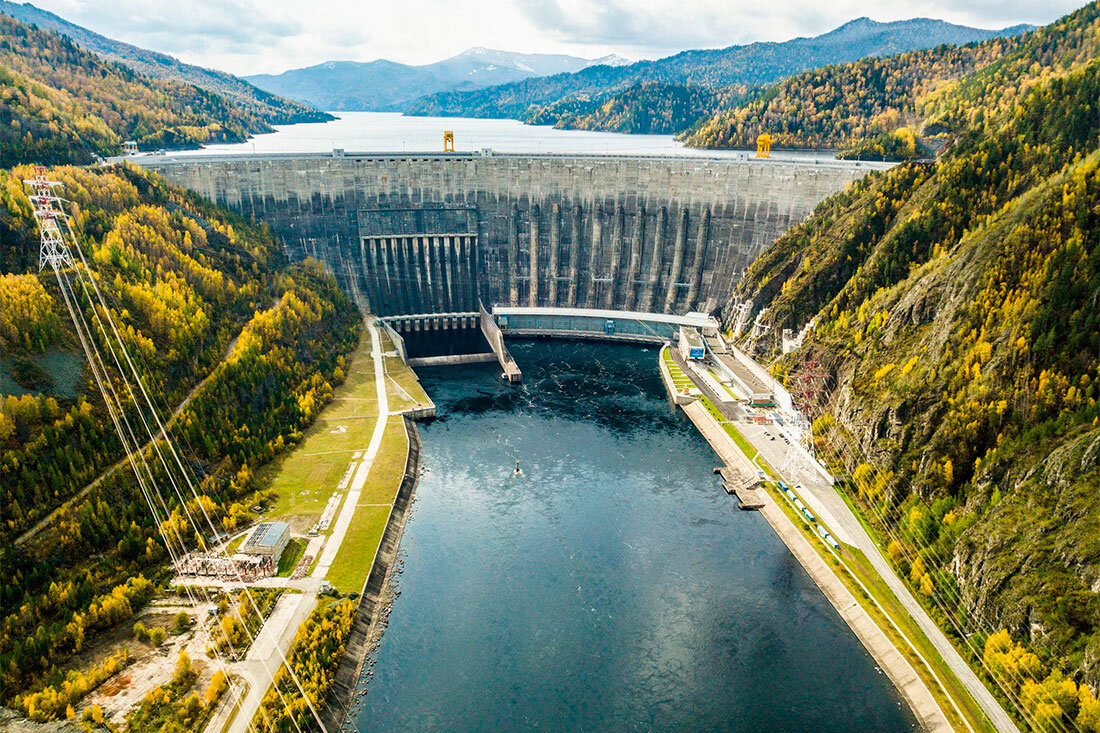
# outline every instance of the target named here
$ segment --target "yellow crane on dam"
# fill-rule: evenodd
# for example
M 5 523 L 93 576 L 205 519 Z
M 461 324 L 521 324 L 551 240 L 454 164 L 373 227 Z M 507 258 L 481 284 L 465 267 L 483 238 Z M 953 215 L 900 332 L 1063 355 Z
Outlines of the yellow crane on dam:
M 772 137 L 767 133 L 763 133 L 757 137 L 757 158 L 769 158 L 772 141 Z
M 453 131 L 447 130 L 443 134 L 443 144 L 444 142 L 443 151 L 446 152 L 455 152 L 454 141 L 454 135 Z

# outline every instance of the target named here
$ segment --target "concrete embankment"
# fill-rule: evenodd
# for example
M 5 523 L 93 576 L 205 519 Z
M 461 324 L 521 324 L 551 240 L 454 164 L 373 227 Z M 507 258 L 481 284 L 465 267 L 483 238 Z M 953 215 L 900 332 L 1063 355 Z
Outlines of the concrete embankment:
M 409 358 L 407 363 L 411 367 L 426 367 L 494 362 L 498 360 L 495 354 L 490 352 L 482 353 Z
M 760 492 L 760 512 L 853 632 L 893 683 L 914 713 L 923 730 L 950 731 L 952 727 L 925 682 L 815 549 L 767 492 Z M 724 463 L 736 465 L 743 454 L 732 438 L 699 401 L 694 401 L 680 406 Z M 666 387 L 671 383 L 662 357 L 659 364 Z
M 384 592 L 394 566 L 419 474 L 421 442 L 415 423 L 406 416 L 405 423 L 409 446 L 404 473 L 380 543 L 360 597 L 355 619 L 329 695 L 320 714 L 327 731 L 340 731 L 360 684 L 367 656 L 378 639 L 385 605 Z

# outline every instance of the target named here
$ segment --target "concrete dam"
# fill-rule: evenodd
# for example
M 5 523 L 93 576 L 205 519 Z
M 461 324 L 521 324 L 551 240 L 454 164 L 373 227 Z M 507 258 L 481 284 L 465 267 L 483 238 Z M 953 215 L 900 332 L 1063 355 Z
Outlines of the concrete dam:
M 324 154 L 145 156 L 131 160 L 253 220 L 267 222 L 295 260 L 311 256 L 324 261 L 363 308 L 379 316 L 477 312 L 479 300 L 488 305 L 600 309 L 678 314 L 694 311 L 721 313 L 741 273 L 759 252 L 808 215 L 819 202 L 879 166 L 859 162 L 770 159 L 466 153 L 347 153 L 338 150 Z

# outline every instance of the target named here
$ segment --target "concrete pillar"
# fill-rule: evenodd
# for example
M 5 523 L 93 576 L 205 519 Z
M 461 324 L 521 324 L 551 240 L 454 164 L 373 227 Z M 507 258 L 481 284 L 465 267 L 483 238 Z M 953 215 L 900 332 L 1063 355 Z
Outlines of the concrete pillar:
M 688 211 L 685 207 L 681 209 L 677 226 L 676 240 L 674 245 L 673 260 L 664 303 L 663 312 L 671 313 L 675 304 L 678 286 L 681 275 L 684 254 L 687 244 Z
M 518 219 L 518 207 L 514 202 L 507 218 L 507 251 L 509 263 L 509 304 L 516 307 L 519 303 L 518 272 L 518 239 L 517 235 Z
M 444 310 L 449 313 L 460 309 L 456 307 L 460 296 L 456 293 L 454 284 L 455 274 L 454 260 L 455 252 L 455 237 L 448 236 L 437 239 L 438 248 L 437 252 L 441 258 L 443 270 L 443 284 Z
M 624 219 L 625 215 L 623 205 L 619 203 L 616 207 L 613 215 L 612 234 L 610 244 L 611 249 L 610 270 L 610 280 L 605 291 L 603 300 L 605 309 L 612 309 L 616 307 L 616 298 L 623 245 Z
M 548 285 L 547 292 L 547 304 L 555 307 L 557 300 L 558 285 L 557 281 L 561 226 L 560 218 L 561 214 L 559 202 L 553 202 L 551 212 L 548 265 L 547 281 Z
M 538 250 L 540 234 L 540 213 L 538 205 L 533 205 L 529 213 L 529 278 L 528 305 L 533 307 L 538 305 L 539 291 L 539 263 Z
M 463 251 L 461 261 L 466 269 L 466 275 L 468 299 L 466 305 L 466 309 L 471 311 L 476 310 L 480 294 L 478 285 L 479 281 L 478 256 L 478 241 L 475 236 L 461 237 Z
M 666 206 L 661 206 L 658 212 L 653 251 L 651 258 L 647 280 L 647 290 L 646 303 L 643 310 L 647 312 L 653 312 L 655 308 L 656 298 L 663 261 L 664 242 L 667 236 L 667 226 L 668 214 Z
M 698 229 L 688 293 L 684 308 L 689 311 L 695 309 L 695 302 L 700 292 L 702 275 L 706 257 L 706 250 L 709 238 L 709 226 L 711 213 L 709 207 L 704 207 Z
M 370 256 L 370 274 L 368 278 L 368 284 L 373 294 L 374 309 L 377 315 L 388 315 L 392 310 L 392 302 L 386 290 L 386 276 L 380 255 L 382 244 L 379 240 L 370 240 L 366 246 Z
M 587 283 L 588 289 L 586 300 L 587 308 L 596 308 L 596 302 L 597 284 L 595 280 L 599 275 L 601 240 L 602 242 L 602 206 L 598 203 L 593 206 L 592 225 L 592 233 L 590 243 L 588 274 Z
M 640 276 L 640 272 L 642 256 L 642 247 L 644 235 L 645 209 L 640 204 L 634 216 L 634 228 L 632 234 L 627 279 L 627 289 L 624 301 L 624 309 L 633 310 L 637 308 L 638 297 L 637 282 Z
M 418 276 L 422 284 L 421 297 L 425 312 L 435 312 L 436 308 L 434 291 L 437 281 L 432 270 L 431 256 L 431 238 L 427 236 L 413 238 L 415 242 L 413 263 L 417 269 Z
M 401 252 L 396 238 L 386 238 L 384 251 L 388 264 L 386 275 L 387 287 L 393 295 L 391 313 L 410 313 L 411 309 L 407 284 L 403 272 L 401 260 Z
M 567 300 L 565 306 L 570 307 L 578 307 L 578 292 L 580 248 L 582 233 L 582 210 L 579 203 L 574 207 L 574 214 L 572 220 L 570 250 L 570 280 Z
M 452 238 L 451 251 L 452 277 L 453 281 L 452 290 L 457 312 L 470 309 L 474 291 L 472 279 L 473 275 L 472 269 L 468 267 L 469 261 L 474 256 L 466 244 L 467 237 L 461 235 Z
M 404 260 L 407 273 L 407 288 L 410 293 L 412 312 L 418 314 L 427 311 L 424 300 L 424 286 L 421 280 L 421 269 L 418 265 L 420 238 L 416 237 L 402 237 L 404 252 Z
M 425 236 L 417 236 L 412 238 L 413 256 L 410 261 L 416 269 L 416 279 L 420 302 L 421 312 L 433 312 L 431 286 L 428 269 L 421 264 L 426 262 L 426 254 L 429 247 L 429 238 Z
M 426 237 L 426 249 L 431 265 L 433 308 L 434 312 L 444 312 L 448 311 L 443 272 L 444 268 L 441 259 L 441 246 L 440 237 L 436 236 Z
M 358 265 L 350 275 L 357 278 L 357 280 L 362 286 L 362 290 L 361 297 L 364 302 L 357 304 L 364 308 L 366 313 L 373 313 L 372 303 L 374 299 L 373 294 L 368 286 L 370 281 L 369 278 L 370 269 L 367 257 L 365 241 L 360 236 L 359 241 L 359 254 Z

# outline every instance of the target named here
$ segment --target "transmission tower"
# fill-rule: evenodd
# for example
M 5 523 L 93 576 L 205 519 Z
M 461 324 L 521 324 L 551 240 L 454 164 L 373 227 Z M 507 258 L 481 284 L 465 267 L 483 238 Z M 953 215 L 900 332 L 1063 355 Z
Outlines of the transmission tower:
M 32 192 L 27 196 L 32 203 L 34 216 L 38 223 L 40 231 L 40 247 L 39 270 L 44 270 L 48 266 L 55 270 L 74 265 L 72 258 L 59 222 L 66 218 L 62 205 L 63 201 L 56 192 L 63 184 L 47 179 L 47 169 L 43 166 L 34 166 L 34 178 L 23 180 Z
M 822 371 L 820 363 L 812 359 L 806 359 L 793 371 L 788 375 L 786 384 L 788 391 L 791 395 L 794 407 L 805 420 L 804 432 L 810 452 L 814 452 L 814 441 L 812 431 L 813 421 L 819 411 L 822 395 L 827 391 L 828 375 Z

